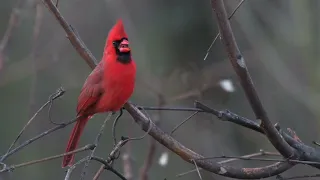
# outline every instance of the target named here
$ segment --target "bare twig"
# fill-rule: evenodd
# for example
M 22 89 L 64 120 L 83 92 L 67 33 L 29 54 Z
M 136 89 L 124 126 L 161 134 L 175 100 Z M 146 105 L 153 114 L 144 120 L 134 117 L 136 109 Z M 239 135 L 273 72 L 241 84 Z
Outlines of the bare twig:
M 143 110 L 156 111 L 160 110 L 163 111 L 178 111 L 193 112 L 197 111 L 202 112 L 207 112 L 201 109 L 196 108 L 184 107 L 158 107 L 142 106 L 136 106 L 139 110 Z
M 195 112 L 189 116 L 184 120 L 180 123 L 174 127 L 170 133 L 171 136 L 180 126 L 181 126 L 189 120 L 194 116 L 200 112 L 198 111 Z
M 15 140 L 12 143 L 8 149 L 6 153 L 6 154 L 1 157 L 0 162 L 2 162 L 8 157 L 11 152 L 10 152 L 17 141 L 21 136 L 25 130 L 31 123 L 40 112 L 52 101 L 53 101 L 58 98 L 62 96 L 65 92 L 65 91 L 62 87 L 58 89 L 54 94 L 50 95 L 51 99 L 50 99 L 37 110 L 37 111 L 29 120 L 19 133 Z
M 113 161 L 113 160 L 117 158 L 116 155 L 117 154 L 118 154 L 121 148 L 129 141 L 128 138 L 121 138 L 123 139 L 119 141 L 113 149 L 109 155 L 107 159 L 107 161 L 110 165 Z M 105 167 L 104 163 L 97 172 L 94 177 L 93 180 L 98 180 L 98 179 L 102 173 L 105 168 Z
M 115 146 L 114 147 L 112 151 L 108 157 L 107 160 L 109 163 L 112 163 L 114 159 L 117 159 L 118 157 L 119 152 L 122 146 L 123 146 L 129 141 L 133 141 L 140 140 L 146 137 L 150 131 L 152 127 L 152 123 L 151 119 L 148 119 L 149 123 L 149 128 L 142 136 L 138 137 L 130 138 L 126 138 L 122 137 L 122 140 Z M 100 176 L 105 168 L 103 165 L 102 165 L 95 175 L 93 179 L 93 180 L 97 180 Z
M 243 156 L 240 157 L 245 158 L 253 158 L 259 156 L 280 156 L 282 155 L 277 152 L 269 152 L 261 150 L 260 151 L 260 152 L 247 155 Z M 234 161 L 241 160 L 238 158 L 232 158 L 225 160 L 219 162 L 217 162 L 221 164 L 225 163 L 229 163 Z
M 237 124 L 242 126 L 264 134 L 264 133 L 259 123 L 236 114 L 228 110 L 221 111 L 213 109 L 200 102 L 195 101 L 195 107 L 202 110 L 202 111 L 210 113 L 216 116 L 223 121 L 229 121 Z
M 197 159 L 196 160 L 214 159 L 228 158 L 232 158 L 242 160 L 248 160 L 252 161 L 252 160 L 256 161 L 277 162 L 291 162 L 299 164 L 314 165 L 320 165 L 320 163 L 319 162 L 307 161 L 296 160 L 286 159 L 281 159 L 265 158 L 249 158 L 245 157 L 231 156 L 227 156 L 223 155 L 225 156 L 206 157 L 205 157 Z
M 87 150 L 95 148 L 94 147 L 94 145 L 90 144 L 83 147 L 77 149 L 73 151 L 69 151 L 71 152 L 61 154 L 48 157 L 36 160 L 34 160 L 22 163 L 16 165 L 12 165 L 5 168 L 1 170 L 0 169 L 0 173 L 6 172 L 10 171 L 10 172 L 18 168 L 24 167 L 27 166 L 44 162 L 56 159 L 70 154 L 82 152 Z
M 277 156 L 282 156 L 278 153 L 270 152 L 265 152 L 267 151 L 260 150 L 260 152 L 246 155 L 240 157 L 245 158 L 251 158 L 255 157 L 268 155 Z M 218 164 L 223 164 L 228 163 L 239 160 L 239 158 L 232 158 L 218 162 Z M 175 176 L 177 177 L 181 177 L 193 172 L 197 172 L 197 169 L 192 169 L 194 170 L 185 171 L 187 172 L 180 173 L 177 175 Z M 199 168 L 199 170 L 202 170 L 202 168 Z
M 105 126 L 108 120 L 109 121 L 111 118 L 113 113 L 109 113 L 102 125 L 98 134 L 96 137 L 95 141 L 94 142 L 95 147 L 92 149 L 88 156 L 88 157 L 87 161 L 86 161 L 81 174 L 80 180 L 84 179 L 85 173 L 86 175 L 86 170 L 88 167 L 91 159 L 94 155 L 94 153 L 98 145 L 100 139 L 103 133 Z
M 196 170 L 200 179 L 201 180 L 202 180 L 202 179 L 199 169 L 195 160 L 193 158 L 192 160 L 196 168 Z
M 17 147 L 13 149 L 1 157 L 2 161 L 3 161 L 10 156 L 24 148 L 26 146 L 43 137 L 52 133 L 53 132 L 63 128 L 77 121 L 77 118 L 74 119 L 64 124 L 56 126 L 43 132 L 40 134 L 26 141 Z
M 76 167 L 78 165 L 88 160 L 88 156 L 86 157 L 81 159 L 77 162 L 73 164 L 73 165 L 68 168 L 66 175 L 64 179 L 65 180 L 69 180 L 73 171 Z
M 118 121 L 123 114 L 123 110 L 121 108 L 119 114 L 115 119 L 112 127 L 112 134 L 114 142 L 114 146 L 115 146 L 117 142 L 116 137 L 116 126 Z
M 55 5 L 58 9 L 59 1 L 60 0 L 56 0 L 56 5 Z
M 97 161 L 101 163 L 106 167 L 104 168 L 112 172 L 122 179 L 123 180 L 127 180 L 123 175 L 110 166 L 108 162 L 105 160 L 101 158 L 93 156 L 92 158 L 91 156 L 91 159 Z
M 220 31 L 215 37 L 207 50 L 207 52 L 204 58 L 204 60 L 206 60 L 211 50 L 211 49 L 220 35 Z M 228 19 L 229 20 L 231 19 L 236 12 L 244 2 L 246 0 L 241 0 L 241 1 L 229 16 Z

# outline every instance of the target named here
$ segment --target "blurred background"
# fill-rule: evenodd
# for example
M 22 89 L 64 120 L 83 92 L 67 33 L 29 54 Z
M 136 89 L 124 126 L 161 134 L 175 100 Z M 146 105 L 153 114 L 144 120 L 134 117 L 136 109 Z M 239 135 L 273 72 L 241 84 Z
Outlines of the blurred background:
M 226 53 L 219 39 L 213 46 L 205 61 L 207 49 L 218 32 L 216 20 L 208 0 L 146 1 L 104 0 L 88 1 L 84 0 L 68 1 L 60 0 L 58 7 L 64 17 L 76 30 L 97 59 L 101 58 L 105 40 L 109 30 L 118 18 L 123 18 L 138 69 L 136 88 L 131 101 L 136 104 L 147 106 L 175 106 L 192 107 L 195 99 L 217 109 L 228 109 L 240 115 L 254 119 L 252 111 L 227 58 Z M 318 108 L 320 104 L 319 63 L 320 23 L 318 19 L 320 10 L 320 0 L 246 0 L 231 20 L 237 42 L 246 61 L 259 95 L 273 123 L 279 122 L 284 129 L 291 127 L 306 144 L 319 140 L 319 117 Z M 1 116 L 0 135 L 0 152 L 3 154 L 25 124 L 43 103 L 61 86 L 67 91 L 63 97 L 54 102 L 50 115 L 54 121 L 61 122 L 71 120 L 75 115 L 75 109 L 80 89 L 91 70 L 71 45 L 63 30 L 40 0 L 2 0 L 0 7 L 0 112 Z M 266 138 L 257 133 L 231 123 L 219 121 L 216 117 L 206 114 L 198 114 L 174 133 L 174 137 L 187 147 L 205 156 L 214 156 L 229 155 L 238 156 L 257 152 L 261 149 L 268 151 L 275 151 Z M 72 127 L 71 125 L 35 142 L 7 159 L 5 163 L 10 165 L 63 153 Z M 149 179 L 160 180 L 180 179 L 175 175 L 194 168 L 156 142 L 156 148 L 153 163 L 148 173 Z M 51 180 L 64 178 L 65 170 L 61 168 L 61 158 L 26 167 L 1 175 L 1 179 L 42 179 Z M 148 154 L 151 139 L 148 135 L 145 139 L 131 143 L 122 149 L 122 155 L 129 153 L 132 170 L 133 179 L 141 179 L 139 172 Z M 192 113 L 182 112 L 154 112 L 148 111 L 148 115 L 165 131 L 169 132 L 180 122 Z M 53 126 L 48 119 L 47 109 L 44 109 L 24 132 L 18 144 Z M 117 136 L 139 136 L 144 133 L 126 112 L 117 126 Z M 93 142 L 106 115 L 96 115 L 88 124 L 81 139 L 80 146 Z M 96 152 L 96 156 L 107 157 L 113 146 L 111 131 L 112 123 L 109 122 Z M 284 177 L 295 175 L 309 174 L 315 171 L 308 167 L 299 165 L 284 173 Z M 266 165 L 271 163 L 251 161 L 238 161 L 230 164 L 241 167 L 254 167 Z M 91 179 L 101 164 L 92 161 L 86 179 Z M 231 13 L 241 0 L 226 0 L 227 12 Z M 229 179 L 201 171 L 203 179 Z M 123 162 L 121 158 L 114 163 L 117 170 L 123 173 Z M 78 166 L 70 179 L 79 179 L 82 166 Z M 109 171 L 105 171 L 101 179 L 118 178 Z M 179 178 L 188 180 L 199 178 L 196 172 Z M 168 163 L 159 163 L 160 156 L 168 153 Z M 88 152 L 76 154 L 77 161 L 86 156 Z

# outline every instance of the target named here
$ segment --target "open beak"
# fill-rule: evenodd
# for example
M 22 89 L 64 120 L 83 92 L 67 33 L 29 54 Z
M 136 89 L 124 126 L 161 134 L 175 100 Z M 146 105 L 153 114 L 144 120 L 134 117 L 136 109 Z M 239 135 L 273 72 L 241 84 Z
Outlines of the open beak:
M 121 53 L 126 53 L 131 51 L 131 49 L 129 47 L 129 41 L 127 40 L 123 40 L 120 44 L 118 48 Z

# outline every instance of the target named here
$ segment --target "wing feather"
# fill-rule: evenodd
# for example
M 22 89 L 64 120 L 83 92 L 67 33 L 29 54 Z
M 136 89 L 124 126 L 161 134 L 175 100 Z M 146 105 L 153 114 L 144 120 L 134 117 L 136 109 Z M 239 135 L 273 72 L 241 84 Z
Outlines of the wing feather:
M 82 88 L 78 99 L 77 112 L 78 114 L 89 113 L 90 113 L 90 109 L 95 105 L 104 91 L 103 86 L 102 88 L 103 72 L 103 60 L 102 60 L 91 73 L 86 80 Z

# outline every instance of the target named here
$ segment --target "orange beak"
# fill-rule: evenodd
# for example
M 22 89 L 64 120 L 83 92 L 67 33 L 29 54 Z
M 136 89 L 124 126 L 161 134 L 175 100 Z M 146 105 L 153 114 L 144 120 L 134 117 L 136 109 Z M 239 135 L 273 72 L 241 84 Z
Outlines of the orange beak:
M 132 51 L 131 50 L 129 47 L 129 41 L 127 40 L 123 40 L 120 44 L 118 48 L 120 52 L 125 53 Z

